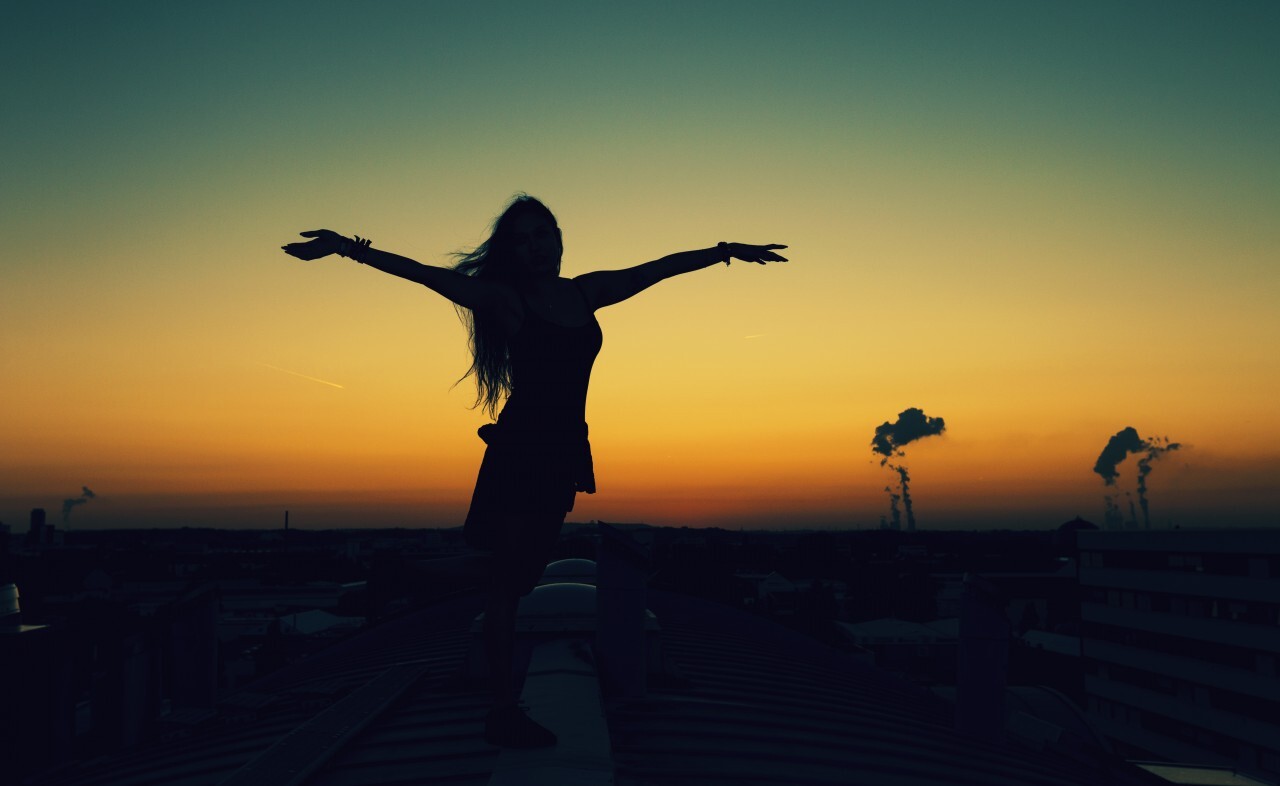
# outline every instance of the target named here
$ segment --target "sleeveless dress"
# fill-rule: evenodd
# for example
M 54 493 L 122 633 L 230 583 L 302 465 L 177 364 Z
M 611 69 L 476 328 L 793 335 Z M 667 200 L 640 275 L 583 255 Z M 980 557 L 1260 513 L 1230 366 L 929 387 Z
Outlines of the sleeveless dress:
M 471 547 L 487 550 L 542 553 L 554 547 L 565 513 L 572 510 L 576 492 L 595 493 L 595 481 L 584 413 L 591 368 L 602 344 L 602 332 L 593 312 L 584 325 L 568 327 L 552 323 L 537 315 L 524 301 L 524 319 L 518 331 L 508 341 L 513 388 L 496 422 L 479 428 L 479 434 L 486 446 L 464 529 L 464 538 Z M 548 531 L 505 532 L 501 529 L 515 518 Z M 534 582 L 545 563 L 538 563 Z

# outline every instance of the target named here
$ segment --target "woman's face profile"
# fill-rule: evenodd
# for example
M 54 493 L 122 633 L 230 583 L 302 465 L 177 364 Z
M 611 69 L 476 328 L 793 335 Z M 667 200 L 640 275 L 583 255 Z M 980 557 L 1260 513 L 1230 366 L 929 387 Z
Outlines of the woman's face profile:
M 559 232 L 545 217 L 529 212 L 514 216 L 511 227 L 510 248 L 516 267 L 533 275 L 558 275 L 561 261 L 562 249 Z

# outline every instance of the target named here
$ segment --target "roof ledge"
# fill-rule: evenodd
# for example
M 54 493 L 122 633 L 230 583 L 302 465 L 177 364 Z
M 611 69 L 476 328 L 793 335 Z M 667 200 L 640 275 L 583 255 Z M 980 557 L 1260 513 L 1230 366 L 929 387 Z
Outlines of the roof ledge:
M 614 765 L 597 672 L 590 648 L 583 642 L 570 639 L 552 639 L 541 644 L 533 651 L 521 698 L 528 705 L 530 717 L 552 730 L 559 737 L 556 747 L 529 750 L 503 749 L 489 781 L 490 786 L 611 786 L 614 782 Z

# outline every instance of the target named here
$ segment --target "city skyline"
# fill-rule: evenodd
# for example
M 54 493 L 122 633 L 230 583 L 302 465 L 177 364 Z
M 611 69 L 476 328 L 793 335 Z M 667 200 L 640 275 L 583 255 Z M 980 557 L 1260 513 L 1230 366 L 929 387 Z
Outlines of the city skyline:
M 1280 416 L 1270 402 L 1280 380 L 1277 243 L 1280 56 L 1270 42 L 1280 11 L 1264 3 L 1039 4 L 852 3 L 785 8 L 759 3 L 702 3 L 658 13 L 563 2 L 548 7 L 314 4 L 102 7 L 73 3 L 15 8 L 3 35 L 6 174 L 0 185 L 0 308 L 5 314 L 0 401 L 0 520 L 19 532 L 36 506 L 60 529 L 67 499 L 70 529 L 133 526 L 280 526 L 287 508 L 296 527 L 461 525 L 482 449 L 463 331 L 446 300 L 346 260 L 295 261 L 278 250 L 304 230 L 327 227 L 434 265 L 477 243 L 506 200 L 521 190 L 545 200 L 565 230 L 565 275 L 625 266 L 722 241 L 789 244 L 790 264 L 700 270 L 598 314 L 605 335 L 587 408 L 600 493 L 579 496 L 570 520 L 640 521 L 667 526 L 875 527 L 891 511 L 885 490 L 897 476 L 871 450 L 877 427 L 913 407 L 946 419 L 946 432 L 910 445 L 911 499 L 920 529 L 1053 527 L 1077 515 L 1101 525 L 1112 494 L 1127 517 L 1138 474 L 1135 456 L 1120 463 L 1114 489 L 1093 470 L 1109 438 L 1126 428 L 1183 446 L 1154 465 L 1147 485 L 1153 527 L 1280 525 Z

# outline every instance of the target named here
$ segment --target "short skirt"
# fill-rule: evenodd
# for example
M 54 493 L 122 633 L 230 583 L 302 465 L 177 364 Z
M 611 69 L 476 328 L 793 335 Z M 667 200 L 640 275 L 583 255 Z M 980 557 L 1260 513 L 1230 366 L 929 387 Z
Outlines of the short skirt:
M 555 537 L 565 514 L 573 509 L 577 492 L 594 493 L 596 488 L 586 423 L 570 429 L 544 430 L 517 429 L 494 423 L 481 427 L 478 433 L 487 446 L 479 471 L 464 529 L 464 538 L 471 547 L 492 551 L 525 548 L 533 544 L 521 542 L 534 533 L 505 533 L 500 530 L 514 519 L 556 521 Z

